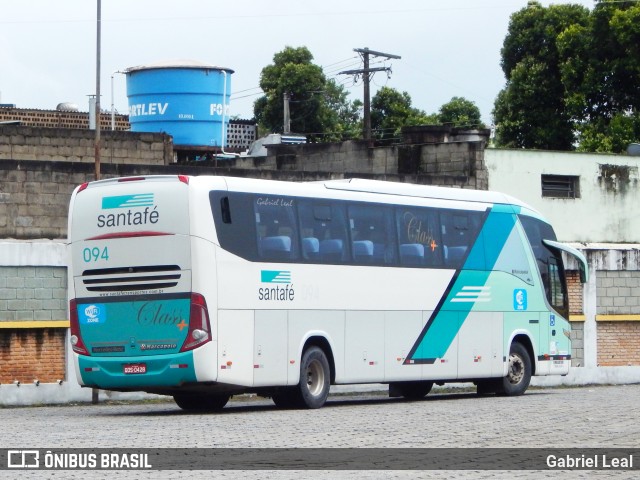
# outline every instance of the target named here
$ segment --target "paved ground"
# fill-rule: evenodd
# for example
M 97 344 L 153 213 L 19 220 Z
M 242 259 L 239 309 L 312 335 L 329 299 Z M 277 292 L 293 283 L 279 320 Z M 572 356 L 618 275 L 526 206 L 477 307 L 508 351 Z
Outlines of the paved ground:
M 277 410 L 269 400 L 242 397 L 235 399 L 219 414 L 184 413 L 172 403 L 111 404 L 13 408 L 0 408 L 0 448 L 141 448 L 156 447 L 205 448 L 322 447 L 365 448 L 416 447 L 562 447 L 571 448 L 640 447 L 640 385 L 568 388 L 530 390 L 523 397 L 509 398 L 491 396 L 477 397 L 474 393 L 433 391 L 423 402 L 405 402 L 368 391 L 354 396 L 332 396 L 324 409 L 308 411 Z M 305 471 L 222 471 L 217 473 L 168 471 L 158 472 L 27 472 L 21 478 L 255 478 L 546 478 L 637 477 L 638 470 L 609 472 L 455 471 Z

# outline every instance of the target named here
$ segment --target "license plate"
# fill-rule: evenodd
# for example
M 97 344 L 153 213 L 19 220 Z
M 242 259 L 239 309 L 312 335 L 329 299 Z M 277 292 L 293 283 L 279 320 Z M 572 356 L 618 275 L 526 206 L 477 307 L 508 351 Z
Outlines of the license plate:
M 123 367 L 123 373 L 126 374 L 142 374 L 146 373 L 147 369 L 147 365 L 144 363 L 138 363 L 134 364 L 125 364 Z

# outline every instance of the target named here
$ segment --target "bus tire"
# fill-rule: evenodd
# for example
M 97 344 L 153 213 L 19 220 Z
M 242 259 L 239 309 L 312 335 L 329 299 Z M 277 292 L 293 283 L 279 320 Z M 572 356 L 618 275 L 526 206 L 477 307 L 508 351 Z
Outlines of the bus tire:
M 230 396 L 228 395 L 198 394 L 188 394 L 177 394 L 173 396 L 175 402 L 180 408 L 186 411 L 215 411 L 220 410 L 228 403 Z
M 433 382 L 425 381 L 412 381 L 408 382 L 398 382 L 393 385 L 395 392 L 404 398 L 405 400 L 414 401 L 423 399 L 431 390 L 433 386 Z
M 508 361 L 508 372 L 506 377 L 503 377 L 498 393 L 508 396 L 516 396 L 524 394 L 530 383 L 532 372 L 532 366 L 531 359 L 527 350 L 520 342 L 514 342 L 511 346 Z
M 291 398 L 295 406 L 302 408 L 313 409 L 322 407 L 325 403 L 329 393 L 330 385 L 330 377 L 331 373 L 329 363 L 326 355 L 322 349 L 316 346 L 312 346 L 303 352 L 300 368 L 300 380 L 294 394 Z

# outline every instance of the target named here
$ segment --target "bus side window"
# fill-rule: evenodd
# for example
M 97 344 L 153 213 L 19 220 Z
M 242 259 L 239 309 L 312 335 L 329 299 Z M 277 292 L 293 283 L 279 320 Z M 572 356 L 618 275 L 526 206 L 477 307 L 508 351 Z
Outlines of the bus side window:
M 211 209 L 213 215 L 217 236 L 221 246 L 226 250 L 248 260 L 258 260 L 258 253 L 254 220 L 253 195 L 244 193 L 221 191 L 214 191 L 209 193 Z
M 468 213 L 456 211 L 441 210 L 440 213 L 442 238 L 444 258 L 445 265 L 450 268 L 460 269 L 476 236 L 473 227 L 470 223 Z
M 396 208 L 396 220 L 399 243 L 400 262 L 401 266 L 413 266 L 432 267 L 442 265 L 443 249 L 441 245 L 440 230 L 437 223 L 438 217 L 437 210 L 429 208 L 405 207 Z
M 268 261 L 291 261 L 297 259 L 297 242 L 298 236 L 296 222 L 295 200 L 291 198 L 272 195 L 256 195 L 254 202 L 254 210 L 259 258 Z
M 331 263 L 343 263 L 347 261 L 347 235 L 345 225 L 343 209 L 340 202 L 308 199 L 300 199 L 298 205 L 299 226 L 302 248 L 302 259 L 312 262 Z
M 396 255 L 395 236 L 393 232 L 393 223 L 392 208 L 380 205 L 368 205 L 361 204 L 348 206 L 348 214 L 352 245 L 352 258 L 355 263 L 384 265 L 396 263 Z

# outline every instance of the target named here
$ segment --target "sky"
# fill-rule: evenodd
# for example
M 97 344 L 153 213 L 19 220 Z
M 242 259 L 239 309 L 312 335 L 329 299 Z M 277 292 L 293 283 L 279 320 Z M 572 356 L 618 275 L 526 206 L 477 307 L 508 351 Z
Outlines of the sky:
M 391 73 L 379 72 L 374 75 L 371 86 L 371 96 L 383 85 L 409 93 L 414 107 L 433 114 L 454 96 L 463 97 L 475 103 L 480 109 L 483 122 L 490 126 L 494 100 L 506 82 L 500 64 L 500 50 L 507 32 L 510 16 L 527 5 L 527 0 L 341 0 L 306 1 L 262 0 L 102 0 L 101 5 L 101 49 L 100 60 L 101 108 L 110 111 L 112 104 L 118 113 L 127 113 L 126 77 L 119 72 L 131 67 L 162 61 L 189 59 L 235 70 L 231 80 L 231 115 L 246 119 L 253 118 L 253 102 L 260 96 L 259 81 L 261 69 L 272 62 L 274 54 L 289 46 L 306 46 L 329 78 L 334 78 L 348 90 L 350 100 L 363 97 L 362 81 L 338 72 L 361 68 L 363 63 L 354 48 L 364 48 L 400 56 L 394 60 L 372 59 L 372 67 L 391 67 Z M 78 105 L 81 111 L 89 111 L 88 96 L 96 93 L 96 62 L 97 0 L 0 0 L 0 103 L 16 104 L 18 108 L 55 109 L 59 103 L 70 102 Z M 574 3 L 593 9 L 594 0 L 552 1 L 541 0 L 542 4 Z

